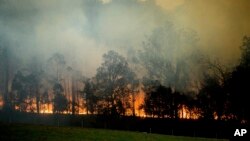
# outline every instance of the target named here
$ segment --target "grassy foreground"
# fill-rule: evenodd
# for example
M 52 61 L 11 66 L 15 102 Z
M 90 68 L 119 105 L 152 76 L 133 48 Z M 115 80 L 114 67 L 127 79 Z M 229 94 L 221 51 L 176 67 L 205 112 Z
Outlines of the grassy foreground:
M 185 137 L 173 136 L 154 134 L 150 134 L 138 132 L 120 131 L 113 130 L 97 129 L 82 128 L 72 127 L 57 127 L 49 126 L 27 125 L 23 125 L 21 124 L 13 125 L 0 124 L 0 140 L 3 141 L 221 141 L 223 140 L 213 139 L 199 138 Z

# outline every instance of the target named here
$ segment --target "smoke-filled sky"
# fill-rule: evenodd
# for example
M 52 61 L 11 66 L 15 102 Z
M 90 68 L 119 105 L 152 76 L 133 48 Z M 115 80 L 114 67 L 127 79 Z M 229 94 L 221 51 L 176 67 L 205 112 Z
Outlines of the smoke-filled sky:
M 218 58 L 225 62 L 234 62 L 239 58 L 240 52 L 239 48 L 244 35 L 250 35 L 250 1 L 246 0 L 169 0 L 41 0 L 0 0 L 0 37 L 1 45 L 14 47 L 16 54 L 24 64 L 35 56 L 45 62 L 52 54 L 57 52 L 61 53 L 65 56 L 67 65 L 81 71 L 84 75 L 93 76 L 97 67 L 99 66 L 102 60 L 102 54 L 112 49 L 126 55 L 127 50 L 137 50 L 141 49 L 142 42 L 146 40 L 148 36 L 151 36 L 153 31 L 160 27 L 164 27 L 166 22 L 170 22 L 177 31 L 182 29 L 189 30 L 196 33 L 198 40 L 195 46 L 207 55 Z

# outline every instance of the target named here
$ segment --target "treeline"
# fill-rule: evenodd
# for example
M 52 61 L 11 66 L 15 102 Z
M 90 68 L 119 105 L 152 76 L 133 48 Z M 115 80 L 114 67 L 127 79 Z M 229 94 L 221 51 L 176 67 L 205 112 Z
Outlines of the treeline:
M 245 123 L 249 121 L 249 112 L 247 109 L 249 105 L 247 95 L 250 94 L 249 86 L 250 74 L 250 37 L 244 37 L 241 49 L 242 53 L 239 64 L 235 66 L 232 70 L 229 70 L 218 61 L 212 61 L 204 59 L 197 65 L 207 68 L 202 73 L 203 79 L 198 82 L 196 88 L 190 85 L 192 78 L 188 72 L 193 67 L 185 58 L 172 61 L 168 59 L 158 51 L 155 51 L 157 44 L 150 40 L 143 45 L 143 50 L 136 55 L 138 56 L 133 63 L 143 66 L 145 71 L 137 72 L 134 71 L 126 58 L 114 51 L 109 51 L 103 55 L 103 63 L 97 68 L 95 77 L 88 78 L 81 75 L 80 71 L 75 70 L 67 65 L 63 55 L 57 53 L 50 57 L 46 63 L 44 68 L 35 58 L 28 69 L 21 69 L 14 72 L 13 57 L 9 48 L 1 46 L 1 60 L 1 86 L 0 90 L 3 100 L 2 111 L 7 112 L 13 111 L 42 113 L 40 109 L 51 109 L 54 114 L 78 114 L 82 110 L 89 114 L 98 114 L 112 116 L 131 115 L 136 116 L 135 110 L 143 110 L 146 116 L 151 117 L 166 118 L 175 119 L 187 117 L 192 118 L 199 118 L 211 120 L 237 120 Z M 136 96 L 139 92 L 141 88 L 145 94 L 145 98 L 139 109 L 135 109 Z M 143 74 L 143 79 L 138 79 L 137 74 Z
M 7 63 L 3 65 L 3 70 L 8 74 L 3 74 L 3 81 L 7 81 L 2 89 L 7 91 L 2 91 L 4 104 L 2 110 L 7 111 L 34 112 L 38 113 L 49 112 L 50 109 L 54 113 L 65 113 L 75 114 L 86 111 L 86 113 L 97 114 L 120 115 L 126 115 L 127 109 L 131 109 L 131 96 L 134 92 L 135 87 L 137 87 L 138 80 L 135 80 L 135 74 L 128 66 L 127 60 L 116 52 L 110 51 L 103 55 L 104 62 L 101 65 L 97 70 L 96 76 L 92 78 L 87 78 L 81 75 L 79 71 L 74 70 L 70 67 L 66 66 L 66 62 L 63 55 L 58 53 L 49 58 L 46 65 L 46 69 L 39 69 L 39 64 L 31 64 L 31 69 L 18 70 L 13 76 L 13 79 L 8 79 L 9 71 L 6 71 L 9 68 Z M 7 53 L 8 48 L 5 48 L 6 50 L 1 57 L 5 57 L 5 59 L 9 57 Z

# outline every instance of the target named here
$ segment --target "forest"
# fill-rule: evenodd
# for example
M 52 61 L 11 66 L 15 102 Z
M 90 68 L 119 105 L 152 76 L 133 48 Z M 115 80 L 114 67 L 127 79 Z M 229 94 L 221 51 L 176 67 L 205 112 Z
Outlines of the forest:
M 19 112 L 47 113 L 58 114 L 99 114 L 117 116 L 140 116 L 163 118 L 178 118 L 199 119 L 222 120 L 238 120 L 244 123 L 249 122 L 248 102 L 247 95 L 249 91 L 248 87 L 250 63 L 250 37 L 245 36 L 241 48 L 242 53 L 240 63 L 231 70 L 226 69 L 220 62 L 216 61 L 213 62 L 206 59 L 199 64 L 207 67 L 206 71 L 202 73 L 204 76 L 198 87 L 192 90 L 187 79 L 191 79 L 182 67 L 189 67 L 187 63 L 182 60 L 176 64 L 163 60 L 162 56 L 158 55 L 152 51 L 155 48 L 150 43 L 144 46 L 144 50 L 139 53 L 140 57 L 138 63 L 142 64 L 146 71 L 142 79 L 138 79 L 135 73 L 126 59 L 115 51 L 109 51 L 103 55 L 103 63 L 97 68 L 95 77 L 90 78 L 84 77 L 80 72 L 75 70 L 67 65 L 63 55 L 58 53 L 54 54 L 47 60 L 46 65 L 40 64 L 34 57 L 32 64 L 29 64 L 29 68 L 20 70 L 13 71 L 18 60 L 14 61 L 10 47 L 1 47 L 1 85 L 1 111 L 6 112 L 14 111 Z M 144 58 L 145 56 L 149 57 L 148 54 L 155 55 L 150 58 Z M 142 102 L 136 99 L 143 96 Z M 169 79 L 173 79 L 172 83 L 168 82 Z M 143 115 L 139 115 L 140 110 Z M 41 66 L 47 66 L 43 69 Z

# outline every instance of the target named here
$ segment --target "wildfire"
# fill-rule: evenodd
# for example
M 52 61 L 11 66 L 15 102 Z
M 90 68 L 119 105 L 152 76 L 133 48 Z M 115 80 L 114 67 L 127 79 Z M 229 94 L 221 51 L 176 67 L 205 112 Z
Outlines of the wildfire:
M 196 108 L 190 109 L 186 106 L 185 105 L 181 105 L 181 106 L 178 112 L 179 113 L 179 117 L 183 119 L 198 119 L 200 116 L 199 112 L 198 114 L 198 109 Z
M 4 104 L 4 101 L 2 96 L 0 96 L 0 108 L 1 110 Z
M 53 113 L 52 108 L 52 104 L 41 104 L 41 108 L 40 111 L 41 113 L 45 113 L 48 114 L 49 112 L 49 114 Z
M 135 108 L 134 106 L 135 110 L 135 115 L 138 116 L 145 117 L 145 113 L 144 110 L 140 109 L 140 106 L 143 104 L 144 100 L 145 92 L 144 94 L 143 90 L 140 89 L 138 94 L 136 95 L 135 100 Z
M 200 115 L 197 108 L 193 108 L 191 109 L 189 108 L 185 105 L 181 105 L 178 112 L 179 117 L 183 119 L 197 119 L 201 116 Z M 134 105 L 135 115 L 141 117 L 146 117 L 146 115 L 143 109 L 140 109 L 140 107 L 143 103 L 144 101 L 145 93 L 140 89 L 137 94 L 136 93 L 134 100 L 135 98 Z M 19 111 L 23 111 L 23 108 L 25 112 L 30 112 L 37 113 L 35 99 L 30 99 L 25 101 L 26 105 L 21 105 L 15 106 L 15 109 Z M 41 114 L 52 114 L 53 112 L 53 105 L 52 103 L 48 103 L 44 104 L 40 103 L 39 105 Z M 85 109 L 84 103 L 85 103 L 83 99 L 78 99 L 78 103 L 80 103 L 77 108 L 76 113 L 82 115 L 87 114 L 86 107 Z M 72 114 L 71 108 L 72 110 L 72 106 L 70 103 L 69 106 L 68 110 L 65 111 L 61 114 Z M 1 109 L 4 103 L 2 96 L 0 96 L 0 107 Z M 127 111 L 126 115 L 132 115 L 133 111 L 132 109 Z
M 190 109 L 186 106 L 185 105 L 181 105 L 178 111 L 179 117 L 183 119 L 197 119 L 201 116 L 200 115 L 197 108 L 194 108 Z M 143 90 L 140 90 L 135 99 L 136 99 L 135 102 L 135 112 L 136 116 L 142 117 L 146 117 L 146 115 L 143 109 L 140 109 L 140 107 L 143 103 L 144 102 L 145 92 L 144 94 Z

